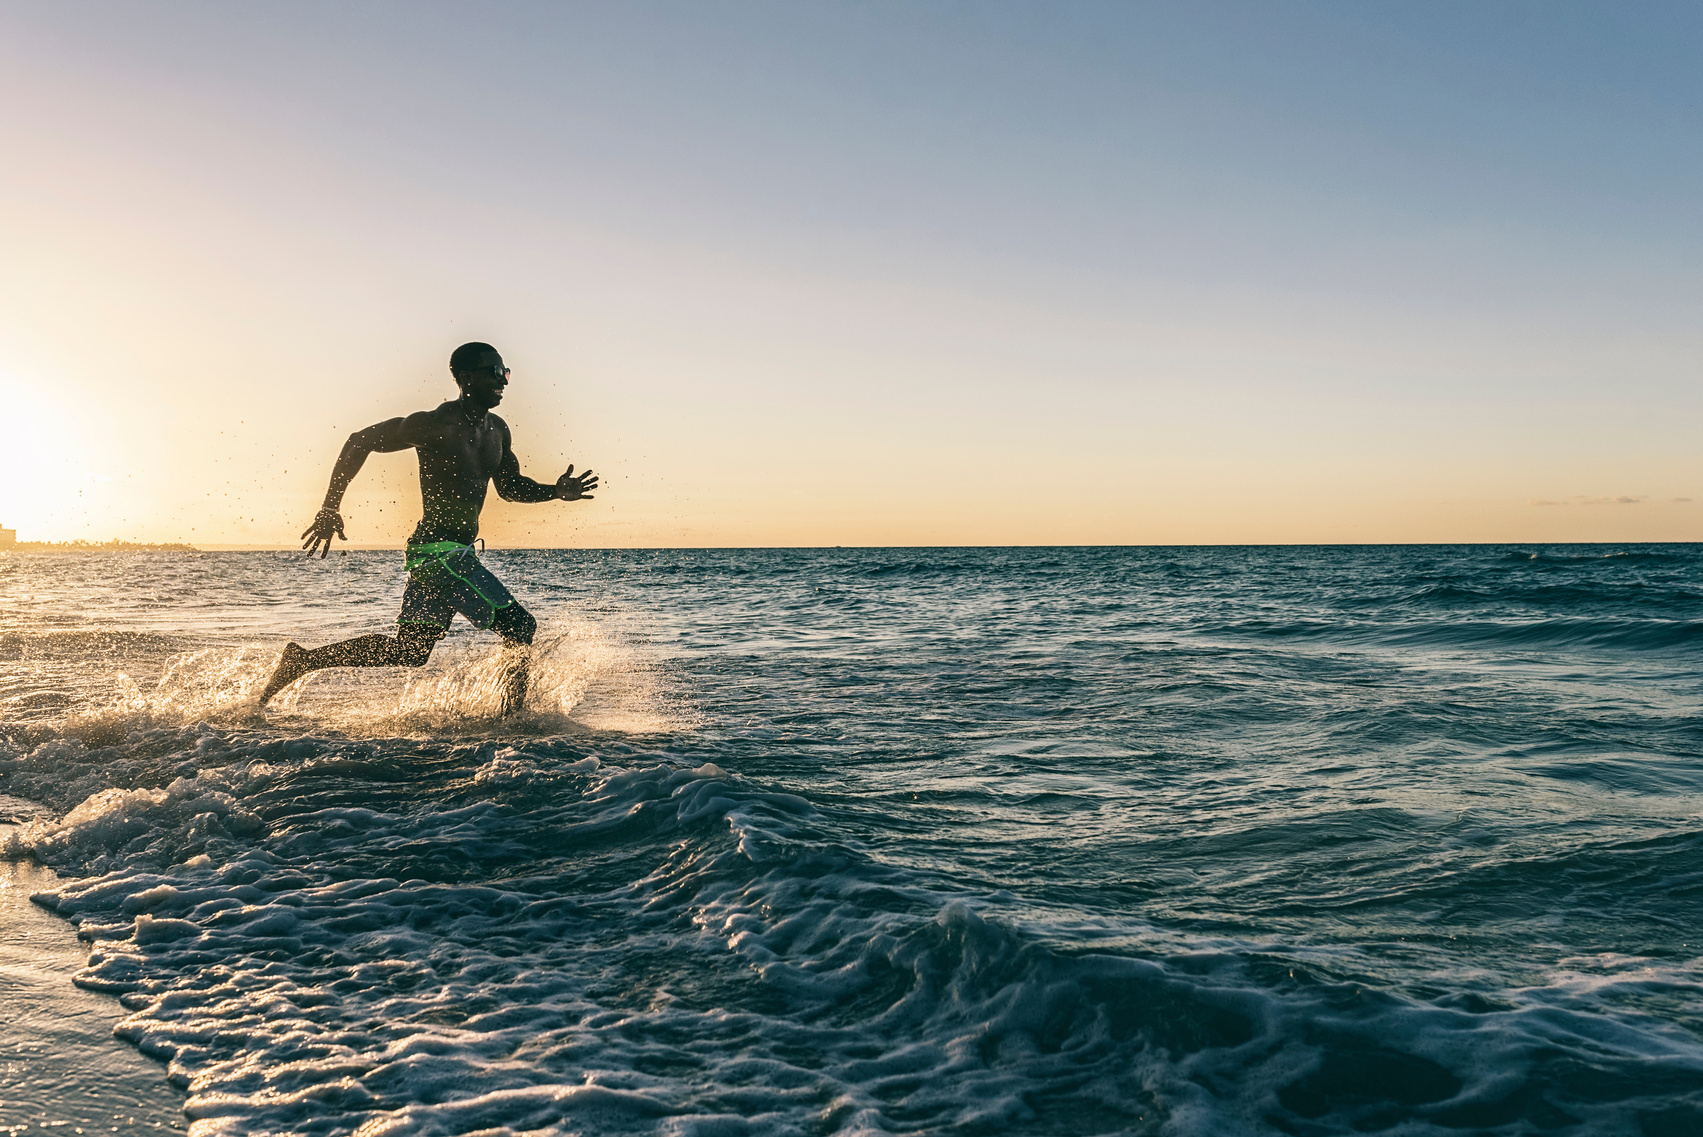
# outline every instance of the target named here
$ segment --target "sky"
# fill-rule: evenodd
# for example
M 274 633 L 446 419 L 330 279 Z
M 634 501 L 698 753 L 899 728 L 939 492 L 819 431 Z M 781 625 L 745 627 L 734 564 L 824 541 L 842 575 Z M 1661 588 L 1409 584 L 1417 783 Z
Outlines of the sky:
M 310 522 L 341 444 L 352 430 L 455 397 L 447 355 L 464 340 L 494 342 L 514 372 L 502 409 L 524 471 L 547 482 L 572 463 L 604 478 L 595 502 L 487 506 L 486 540 L 515 547 L 1703 540 L 1703 353 L 1703 6 L 1655 3 L 1003 3 L 199 3 L 0 3 L 0 388 L 12 419 L 0 456 L 0 522 L 24 538 L 286 545 Z M 373 456 L 344 501 L 351 542 L 399 546 L 419 514 L 412 454 Z

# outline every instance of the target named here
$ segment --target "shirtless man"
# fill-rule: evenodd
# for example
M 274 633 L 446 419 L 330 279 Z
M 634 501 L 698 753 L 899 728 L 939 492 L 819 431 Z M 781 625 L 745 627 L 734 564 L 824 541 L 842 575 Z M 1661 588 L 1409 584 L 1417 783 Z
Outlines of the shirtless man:
M 478 560 L 473 544 L 489 483 L 494 482 L 502 499 L 519 502 L 590 499 L 599 479 L 591 470 L 575 477 L 572 466 L 551 486 L 522 476 L 506 423 L 490 411 L 501 401 L 510 371 L 491 345 L 474 341 L 454 350 L 449 366 L 462 395 L 436 408 L 372 425 L 350 436 L 334 468 L 323 506 L 303 535 L 308 555 L 329 553 L 333 534 L 346 541 L 339 507 L 345 491 L 370 453 L 417 449 L 424 515 L 407 543 L 405 564 L 410 576 L 398 617 L 398 635 L 369 634 L 308 651 L 290 642 L 259 698 L 261 705 L 302 675 L 327 667 L 422 666 L 458 611 L 478 627 L 498 632 L 505 648 L 504 714 L 521 708 L 528 680 L 527 647 L 533 640 L 537 622 Z

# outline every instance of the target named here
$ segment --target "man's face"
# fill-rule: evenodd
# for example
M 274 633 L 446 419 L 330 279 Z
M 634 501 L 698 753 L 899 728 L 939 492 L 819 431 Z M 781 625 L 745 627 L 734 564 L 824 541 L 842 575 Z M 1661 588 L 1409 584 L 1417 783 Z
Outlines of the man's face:
M 485 410 L 491 409 L 499 404 L 508 381 L 508 372 L 499 353 L 493 351 L 484 353 L 477 361 L 455 371 L 455 378 L 469 402 Z

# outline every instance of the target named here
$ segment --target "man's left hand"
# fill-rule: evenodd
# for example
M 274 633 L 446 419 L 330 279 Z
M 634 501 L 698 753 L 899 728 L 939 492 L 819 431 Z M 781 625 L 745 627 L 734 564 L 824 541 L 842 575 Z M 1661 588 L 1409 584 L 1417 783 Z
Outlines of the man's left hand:
M 593 471 L 589 470 L 578 476 L 574 476 L 574 468 L 571 464 L 555 485 L 559 500 L 570 501 L 582 499 L 592 500 L 592 493 L 598 488 L 599 478 Z

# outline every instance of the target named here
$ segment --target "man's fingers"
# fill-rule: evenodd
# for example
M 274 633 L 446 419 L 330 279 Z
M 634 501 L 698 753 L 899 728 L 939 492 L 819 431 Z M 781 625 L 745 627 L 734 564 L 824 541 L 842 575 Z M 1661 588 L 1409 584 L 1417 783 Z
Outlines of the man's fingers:
M 580 496 L 580 500 L 594 500 L 593 495 L 588 493 L 582 493 Z

